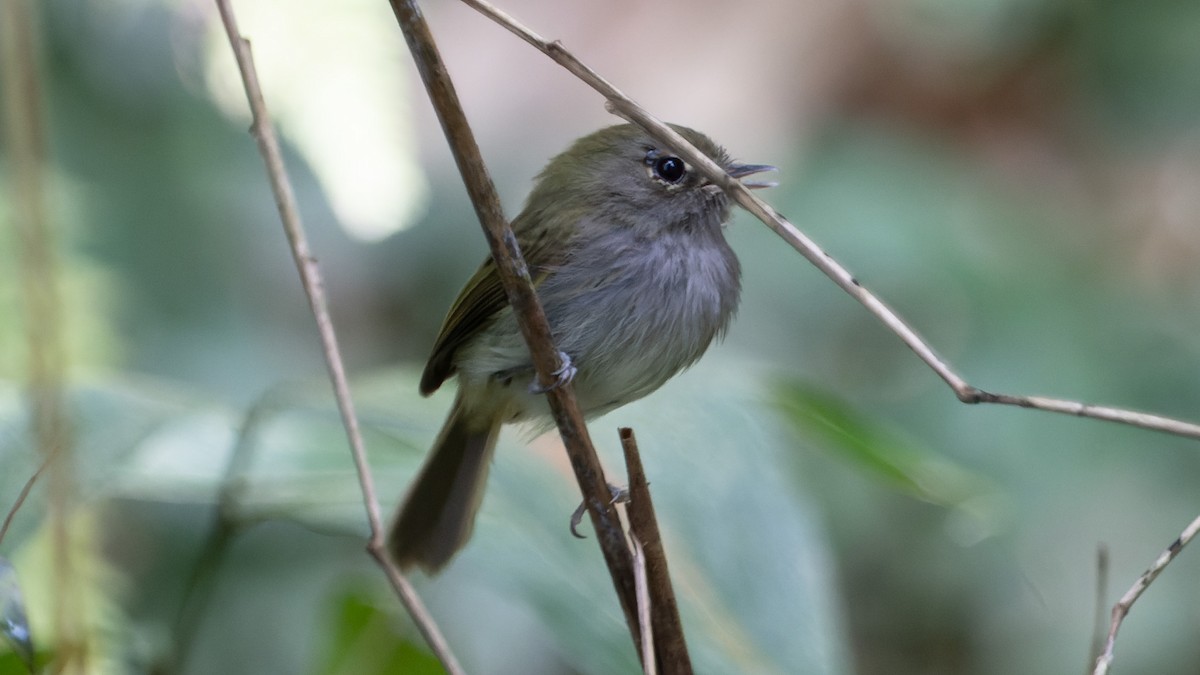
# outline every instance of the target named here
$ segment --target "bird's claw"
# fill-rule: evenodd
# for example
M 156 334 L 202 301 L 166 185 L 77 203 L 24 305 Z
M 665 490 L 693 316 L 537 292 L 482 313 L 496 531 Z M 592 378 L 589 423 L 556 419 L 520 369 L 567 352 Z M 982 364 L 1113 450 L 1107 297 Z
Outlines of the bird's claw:
M 571 534 L 577 538 L 582 539 L 586 538 L 586 535 L 580 534 L 577 529 L 581 522 L 586 511 L 586 501 L 581 501 L 580 505 L 576 508 L 571 517 L 570 522 L 570 528 Z M 611 496 L 610 505 L 621 503 L 625 503 L 629 501 L 629 492 L 628 488 L 622 488 L 609 484 L 608 487 Z
M 537 395 L 546 393 L 552 390 L 560 388 L 573 380 L 577 372 L 577 368 L 573 364 L 571 359 L 567 353 L 560 351 L 558 354 L 561 364 L 559 368 L 551 373 L 555 379 L 549 386 L 544 386 L 539 383 L 536 377 L 529 387 L 530 393 Z

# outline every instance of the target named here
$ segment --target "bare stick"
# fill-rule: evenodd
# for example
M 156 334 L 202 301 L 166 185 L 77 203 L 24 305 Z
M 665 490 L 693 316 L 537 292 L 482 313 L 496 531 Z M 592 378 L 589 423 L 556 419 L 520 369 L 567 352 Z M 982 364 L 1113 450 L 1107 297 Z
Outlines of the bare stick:
M 1122 623 L 1134 604 L 1166 567 L 1200 531 L 1200 515 L 1191 522 L 1177 539 L 1161 553 L 1148 570 L 1144 572 L 1121 598 L 1112 609 L 1111 622 L 1103 651 L 1097 659 L 1092 675 L 1106 675 L 1113 660 L 1115 641 Z
M 970 404 L 985 403 L 1003 404 L 1116 422 L 1200 440 L 1200 425 L 1153 414 L 1053 398 L 989 393 L 971 385 L 961 377 L 890 307 L 860 284 L 848 271 L 793 225 L 680 135 L 648 112 L 569 52 L 557 41 L 547 41 L 505 13 L 484 0 L 462 0 L 467 4 L 495 21 L 561 65 L 608 99 L 610 111 L 636 124 L 670 147 L 712 182 L 722 187 L 733 199 L 770 228 L 842 289 L 854 298 L 895 334 L 950 387 L 961 402 Z
M 514 235 L 504 216 L 492 182 L 433 37 L 415 0 L 389 0 L 440 122 L 482 227 L 509 303 L 528 347 L 540 382 L 548 390 L 548 401 L 588 509 L 634 643 L 640 647 L 632 557 L 610 497 L 606 481 L 571 386 L 552 386 L 556 380 L 554 373 L 562 366 L 547 320 L 533 288 L 529 273 Z
M 1107 545 L 1101 544 L 1097 551 L 1097 575 L 1095 592 L 1096 600 L 1092 641 L 1088 657 L 1086 673 L 1092 672 L 1094 661 L 1101 652 L 1104 646 L 1106 627 L 1107 594 L 1109 567 L 1109 551 Z
M 693 672 L 676 600 L 670 578 L 667 560 L 646 476 L 641 461 L 636 439 L 632 429 L 623 427 L 619 431 L 629 482 L 629 499 L 626 506 L 631 535 L 643 550 L 648 581 L 654 644 L 659 655 L 658 665 L 663 675 L 689 675 Z
M 643 671 L 647 675 L 657 675 L 657 670 L 651 614 L 651 601 L 646 569 L 646 557 L 642 546 L 636 535 L 631 533 L 631 539 L 635 581 L 636 596 L 638 604 L 638 614 L 640 629 L 640 637 Z
M 292 189 L 286 173 L 276 134 L 268 115 L 254 65 L 249 42 L 241 36 L 229 0 L 215 0 L 239 69 L 253 117 L 252 131 L 264 160 L 276 203 L 297 269 L 317 325 L 338 408 L 350 445 L 360 484 L 370 529 L 368 552 L 384 570 L 392 586 L 429 645 L 448 672 L 459 674 L 462 670 L 439 630 L 410 583 L 391 562 L 385 551 L 382 517 L 331 318 L 318 265 L 309 248 Z

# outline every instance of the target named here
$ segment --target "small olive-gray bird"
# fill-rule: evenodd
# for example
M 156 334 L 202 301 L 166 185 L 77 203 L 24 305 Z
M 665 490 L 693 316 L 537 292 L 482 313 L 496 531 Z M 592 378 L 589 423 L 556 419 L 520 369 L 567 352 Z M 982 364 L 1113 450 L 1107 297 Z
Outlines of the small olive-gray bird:
M 545 166 L 521 214 L 511 223 L 558 347 L 570 364 L 561 376 L 572 380 L 583 414 L 592 418 L 649 394 L 699 359 L 713 340 L 724 333 L 739 303 L 741 266 L 722 233 L 731 211 L 725 193 L 639 128 L 628 124 L 605 128 L 580 139 Z M 467 542 L 483 493 L 491 457 L 502 423 L 529 421 L 549 426 L 550 413 L 493 262 L 489 257 L 466 284 L 445 319 L 419 383 L 422 395 L 429 395 L 457 373 L 458 395 L 430 454 L 399 509 L 388 539 L 391 555 L 403 569 L 416 565 L 435 573 Z M 676 125 L 672 127 L 738 179 L 774 167 L 736 163 L 706 135 Z M 745 183 L 752 188 L 769 183 Z

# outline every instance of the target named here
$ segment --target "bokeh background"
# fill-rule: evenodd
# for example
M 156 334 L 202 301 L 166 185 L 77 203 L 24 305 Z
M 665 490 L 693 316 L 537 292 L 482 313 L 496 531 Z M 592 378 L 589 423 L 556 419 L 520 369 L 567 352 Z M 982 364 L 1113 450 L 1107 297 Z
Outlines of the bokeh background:
M 502 7 L 567 47 L 661 118 L 705 130 L 742 159 L 779 165 L 779 187 L 764 195 L 908 319 L 967 379 L 988 390 L 1052 395 L 1200 419 L 1200 4 L 1183 0 L 942 0 L 579 2 L 506 1 Z M 439 671 L 362 551 L 365 522 L 306 303 L 281 234 L 229 53 L 211 3 L 191 0 L 49 0 L 37 3 L 50 158 L 48 203 L 58 238 L 74 449 L 76 571 L 91 673 L 418 673 Z M 1106 603 L 1111 603 L 1199 511 L 1200 448 L 1193 441 L 1087 420 L 1014 409 L 964 406 L 896 339 L 759 224 L 740 213 L 727 232 L 745 267 L 744 306 L 726 341 L 660 393 L 591 424 L 614 476 L 620 476 L 615 427 L 633 425 L 642 443 L 699 672 L 904 674 L 1081 672 L 1087 669 L 1097 603 L 1097 547 L 1110 551 Z M 458 288 L 486 253 L 482 237 L 387 4 L 381 1 L 247 0 L 235 4 L 258 61 L 352 373 L 385 509 L 399 498 L 449 403 L 416 396 L 416 373 Z M 565 521 L 578 496 L 555 441 L 506 433 L 473 543 L 444 576 L 417 581 L 470 673 L 615 673 L 637 668 L 594 543 L 570 539 Z M 439 0 L 424 7 L 510 215 L 543 163 L 576 137 L 612 122 L 597 94 L 464 4 Z M 1194 673 L 1200 660 L 1200 557 L 1187 550 L 1137 605 L 1117 643 L 1119 673 Z M 28 361 L 13 227 L 0 237 L 0 507 L 6 510 L 39 460 L 28 438 L 23 379 Z M 0 549 L 13 562 L 42 660 L 55 657 L 45 494 L 37 488 Z M 228 539 L 211 539 L 218 493 L 231 494 Z M 0 151 L 0 192 L 10 221 L 11 168 Z M 21 672 L 18 659 L 4 652 L 0 672 Z

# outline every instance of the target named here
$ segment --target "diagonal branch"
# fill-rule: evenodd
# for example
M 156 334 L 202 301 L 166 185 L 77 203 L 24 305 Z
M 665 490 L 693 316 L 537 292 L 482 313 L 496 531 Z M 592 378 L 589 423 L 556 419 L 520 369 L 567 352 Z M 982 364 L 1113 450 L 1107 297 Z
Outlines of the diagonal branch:
M 264 160 L 277 206 L 293 257 L 316 322 L 340 415 L 347 434 L 359 480 L 370 529 L 367 550 L 384 571 L 394 589 L 425 639 L 449 673 L 462 673 L 461 668 L 442 635 L 410 583 L 391 561 L 386 552 L 381 513 L 374 486 L 325 294 L 319 267 L 309 248 L 293 191 L 286 173 L 279 145 L 258 81 L 249 42 L 241 35 L 229 0 L 215 0 L 239 69 L 253 117 L 251 130 Z
M 971 385 L 954 371 L 913 328 L 885 303 L 859 283 L 849 272 L 802 232 L 691 144 L 570 53 L 557 41 L 549 42 L 485 0 L 462 0 L 467 4 L 501 25 L 561 65 L 606 98 L 612 112 L 636 124 L 667 145 L 782 238 L 843 290 L 854 298 L 899 338 L 950 387 L 961 402 L 970 404 L 985 403 L 1002 404 L 1115 422 L 1200 440 L 1200 425 L 1158 415 L 1047 397 L 989 393 Z
M 1200 516 L 1190 523 L 1176 540 L 1161 553 L 1148 570 L 1144 572 L 1121 598 L 1112 609 L 1111 623 L 1103 650 L 1097 658 L 1093 675 L 1106 675 L 1113 660 L 1115 643 L 1118 631 L 1133 605 L 1164 570 L 1169 563 L 1177 557 L 1182 550 L 1200 531 Z
M 548 401 L 565 446 L 590 515 L 634 642 L 640 646 L 632 556 L 610 497 L 606 481 L 571 386 L 551 387 L 561 363 L 544 313 L 533 289 L 530 276 L 514 235 L 504 216 L 494 187 L 433 37 L 415 0 L 389 0 L 436 112 L 483 229 L 509 302 L 530 352 L 540 383 L 549 390 Z
M 0 527 L 0 543 L 2 543 L 17 513 L 21 508 L 28 496 L 34 485 L 46 469 L 53 458 L 47 456 L 26 481 L 13 504 L 7 513 Z

